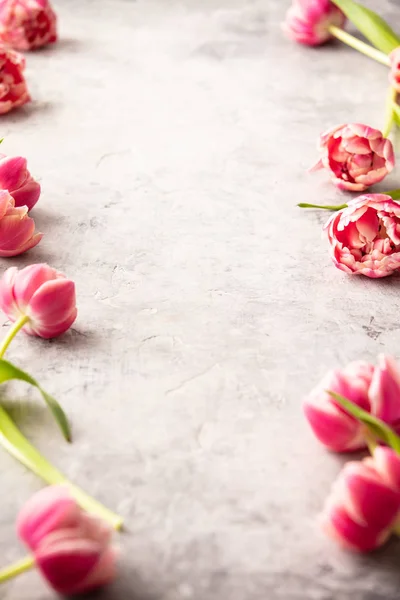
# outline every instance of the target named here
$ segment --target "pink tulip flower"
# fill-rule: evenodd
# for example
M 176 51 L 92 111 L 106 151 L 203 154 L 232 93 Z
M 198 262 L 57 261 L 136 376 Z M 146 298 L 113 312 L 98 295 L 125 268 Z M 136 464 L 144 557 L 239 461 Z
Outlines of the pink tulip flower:
M 13 197 L 5 190 L 0 190 L 0 257 L 10 257 L 19 255 L 37 245 L 44 235 L 40 233 L 35 233 L 35 224 L 32 218 L 27 215 L 28 211 L 27 206 L 15 208 Z
M 0 153 L 0 189 L 8 191 L 14 199 L 16 207 L 26 206 L 30 211 L 37 202 L 40 196 L 41 189 L 40 184 L 33 179 L 27 168 L 27 160 L 22 157 L 8 157 Z
M 400 93 L 400 46 L 390 53 L 390 65 L 389 80 L 391 85 L 397 93 Z
M 382 546 L 388 539 L 399 523 L 400 505 L 400 456 L 389 448 L 377 447 L 373 456 L 358 462 L 347 463 L 335 483 L 331 494 L 326 504 L 322 519 L 322 524 L 325 531 L 342 546 L 352 551 L 367 552 Z
M 57 27 L 56 16 L 48 0 L 0 0 L 0 40 L 15 49 L 23 51 L 35 49 L 57 41 Z
M 0 307 L 11 321 L 17 321 L 22 317 L 29 318 L 23 328 L 26 334 L 39 336 L 43 338 L 52 338 L 60 335 L 69 329 L 75 320 L 77 315 L 75 291 L 75 283 L 46 264 L 33 264 L 19 271 L 15 266 L 7 269 L 0 281 Z
M 333 37 L 328 28 L 333 25 L 342 28 L 346 20 L 344 13 L 329 0 L 293 0 L 293 4 L 289 9 L 287 13 L 285 22 L 282 27 L 285 32 L 290 38 L 299 43 L 311 46 L 315 46 L 323 44 Z
M 332 451 L 341 452 L 349 452 L 361 449 L 366 446 L 364 426 L 345 411 L 332 397 L 328 392 L 334 392 L 346 398 L 364 410 L 387 423 L 398 431 L 400 427 L 400 370 L 394 359 L 380 354 L 377 367 L 363 362 L 352 362 L 343 369 L 329 372 L 309 395 L 304 402 L 304 409 L 305 415 L 315 435 L 322 444 Z
M 385 178 L 387 174 L 393 170 L 395 163 L 394 151 L 391 141 L 383 136 L 381 132 L 368 126 L 360 124 L 348 124 L 335 127 L 322 135 L 320 139 L 320 148 L 322 152 L 322 159 L 310 170 L 314 171 L 325 167 L 330 173 L 332 181 L 339 189 L 353 191 L 364 191 L 370 186 L 379 182 Z
M 336 267 L 348 274 L 363 275 L 372 278 L 379 278 L 388 276 L 400 268 L 400 204 L 385 194 L 366 194 L 358 197 L 348 202 L 348 207 L 333 214 L 325 226 L 331 248 L 331 256 Z
M 0 115 L 10 112 L 13 109 L 21 106 L 30 101 L 30 97 L 28 91 L 26 82 L 23 73 L 25 66 L 25 59 L 19 54 L 8 48 L 3 44 L 0 43 Z
M 18 535 L 33 553 L 36 566 L 53 589 L 62 595 L 72 595 L 84 593 L 103 586 L 113 580 L 115 575 L 116 550 L 110 544 L 112 532 L 107 524 L 84 513 L 69 493 L 66 486 L 53 486 L 44 489 L 32 497 L 20 512 L 17 521 Z

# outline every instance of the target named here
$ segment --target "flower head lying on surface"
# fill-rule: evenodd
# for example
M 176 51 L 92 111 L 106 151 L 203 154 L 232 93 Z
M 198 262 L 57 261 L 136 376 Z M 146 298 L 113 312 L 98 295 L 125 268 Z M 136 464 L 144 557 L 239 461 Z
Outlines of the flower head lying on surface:
M 8 157 L 0 153 L 0 189 L 8 191 L 12 196 L 15 202 L 16 207 L 26 206 L 30 211 L 39 199 L 41 190 L 40 184 L 34 180 L 27 168 L 27 160 L 21 156 L 13 157 Z
M 336 267 L 349 274 L 364 275 L 371 278 L 378 278 L 388 276 L 400 268 L 400 204 L 385 194 L 366 194 L 358 197 L 348 202 L 347 208 L 334 213 L 325 226 L 331 247 L 331 254 Z
M 394 151 L 391 141 L 383 136 L 380 131 L 365 125 L 355 123 L 336 126 L 321 136 L 320 147 L 323 156 L 311 170 L 325 168 L 330 172 L 333 183 L 341 189 L 352 191 L 364 191 L 370 186 L 384 179 L 388 173 L 393 170 L 395 163 Z
M 395 48 L 390 55 L 390 63 L 389 80 L 391 85 L 397 93 L 400 93 L 400 46 Z
M 0 40 L 4 43 L 18 50 L 32 50 L 57 41 L 57 29 L 56 16 L 48 0 L 0 0 Z
M 5 114 L 12 110 L 25 104 L 30 101 L 30 97 L 28 91 L 26 82 L 23 73 L 25 66 L 25 60 L 23 56 L 7 48 L 4 44 L 0 43 L 0 114 Z
M 385 543 L 399 523 L 400 503 L 400 456 L 390 448 L 376 447 L 373 456 L 358 462 L 351 462 L 346 464 L 333 487 L 331 495 L 328 499 L 322 518 L 322 526 L 329 535 L 347 549 L 362 552 L 370 551 L 379 547 Z
M 36 565 L 52 588 L 61 594 L 72 595 L 84 593 L 103 586 L 110 582 L 115 576 L 116 549 L 110 545 L 112 530 L 106 523 L 85 513 L 70 495 L 66 486 L 53 486 L 44 489 L 32 497 L 20 512 L 17 522 L 18 535 L 33 553 Z
M 26 206 L 22 207 L 15 207 L 14 198 L 5 190 L 0 190 L 0 257 L 10 257 L 19 255 L 37 245 L 44 235 L 40 233 L 35 233 L 35 224 L 32 218 L 28 217 L 28 209 Z
M 299 43 L 312 46 L 320 45 L 328 41 L 333 37 L 328 28 L 333 25 L 339 27 L 344 25 L 346 18 L 342 11 L 329 0 L 293 0 L 293 3 L 287 12 L 286 19 L 283 25 L 283 29 L 290 38 Z
M 378 359 L 378 366 L 363 362 L 352 362 L 343 369 L 329 372 L 309 395 L 304 402 L 304 409 L 305 415 L 314 433 L 321 443 L 331 450 L 338 452 L 347 452 L 361 449 L 366 446 L 365 433 L 365 426 L 346 412 L 331 396 L 328 392 L 334 392 L 345 397 L 358 406 L 398 430 L 400 426 L 400 369 L 393 358 L 381 355 Z
M 0 281 L 0 309 L 13 321 L 17 321 L 22 317 L 27 317 L 27 321 L 24 325 L 24 331 L 29 334 L 47 338 L 51 338 L 60 335 L 69 329 L 75 320 L 77 315 L 75 291 L 75 283 L 46 264 L 33 264 L 19 271 L 16 267 L 12 267 L 7 270 Z

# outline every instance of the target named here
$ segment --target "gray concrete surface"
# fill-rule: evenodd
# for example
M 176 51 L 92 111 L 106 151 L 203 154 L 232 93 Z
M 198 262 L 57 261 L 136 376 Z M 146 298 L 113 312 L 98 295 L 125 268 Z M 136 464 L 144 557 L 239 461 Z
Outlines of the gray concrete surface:
M 64 404 L 73 424 L 74 445 L 64 444 L 38 396 L 23 385 L 2 387 L 2 397 L 27 436 L 71 478 L 125 517 L 127 530 L 118 540 L 122 551 L 119 580 L 97 598 L 125 600 L 391 600 L 398 599 L 400 548 L 395 542 L 378 554 L 363 558 L 346 555 L 321 535 L 315 521 L 342 460 L 323 451 L 312 438 L 301 415 L 301 398 L 328 368 L 358 357 L 373 360 L 381 350 L 400 356 L 399 279 L 380 281 L 348 278 L 332 266 L 320 228 L 327 215 L 296 209 L 297 201 L 340 203 L 345 197 L 331 187 L 324 174 L 308 175 L 304 171 L 315 161 L 317 133 L 336 123 L 355 120 L 382 126 L 387 70 L 337 43 L 315 51 L 299 47 L 283 39 L 278 26 L 289 3 L 270 0 L 55 0 L 60 19 L 61 41 L 56 47 L 29 55 L 27 75 L 34 99 L 32 106 L 1 118 L 2 151 L 27 155 L 32 172 L 42 180 L 44 194 L 33 215 L 46 235 L 41 245 L 20 259 L 3 260 L 2 267 L 46 261 L 68 273 L 77 283 L 80 316 L 72 333 L 48 343 L 19 336 L 7 356 L 30 371 Z M 23 555 L 12 525 L 19 507 L 42 483 L 1 450 L 0 560 L 3 566 Z M 1 600 L 47 600 L 54 596 L 33 572 L 0 588 Z M 400 13 L 395 0 L 368 3 L 378 8 L 400 29 Z M 395 175 L 378 189 L 400 187 Z

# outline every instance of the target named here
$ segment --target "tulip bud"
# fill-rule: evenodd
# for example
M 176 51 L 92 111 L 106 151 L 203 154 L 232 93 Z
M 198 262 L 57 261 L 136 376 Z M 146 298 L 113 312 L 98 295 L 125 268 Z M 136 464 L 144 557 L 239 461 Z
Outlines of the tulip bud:
M 56 41 L 57 39 L 56 16 L 48 0 L 0 0 L 0 40 L 15 49 L 23 51 L 35 49 Z
M 41 191 L 40 184 L 34 180 L 27 168 L 27 160 L 22 157 L 10 157 L 0 154 L 0 189 L 8 191 L 14 199 L 16 208 L 26 206 L 30 211 L 37 202 Z
M 329 0 L 293 0 L 293 4 L 289 9 L 287 13 L 285 22 L 282 27 L 286 34 L 295 41 L 302 44 L 313 46 L 320 45 L 328 41 L 333 37 L 329 30 L 330 26 L 343 27 L 346 18 L 343 12 Z
M 390 55 L 390 65 L 389 80 L 391 85 L 397 93 L 400 93 L 400 46 L 395 48 Z
M 0 190 L 0 257 L 10 257 L 19 255 L 37 245 L 44 235 L 40 233 L 35 233 L 35 224 L 32 218 L 28 216 L 28 207 L 15 207 L 13 197 L 5 190 Z
M 23 72 L 25 68 L 25 60 L 23 56 L 6 47 L 3 43 L 0 43 L 0 114 L 4 114 L 9 112 L 13 109 L 21 106 L 30 101 L 30 98 Z

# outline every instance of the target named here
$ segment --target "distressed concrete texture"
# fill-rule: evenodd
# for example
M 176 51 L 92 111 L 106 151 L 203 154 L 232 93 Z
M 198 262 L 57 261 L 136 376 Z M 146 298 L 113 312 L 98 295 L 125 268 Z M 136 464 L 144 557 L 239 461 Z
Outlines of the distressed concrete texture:
M 2 398 L 27 436 L 68 476 L 125 517 L 126 532 L 117 538 L 122 550 L 119 580 L 97 598 L 121 600 L 390 600 L 398 599 L 400 548 L 395 543 L 376 555 L 363 558 L 345 555 L 321 535 L 315 521 L 342 461 L 322 450 L 309 434 L 301 413 L 301 398 L 327 369 L 355 358 L 373 360 L 381 350 L 400 356 L 399 279 L 377 281 L 347 277 L 332 266 L 321 230 L 327 214 L 299 211 L 297 201 L 336 203 L 347 198 L 330 185 L 325 174 L 307 175 L 305 170 L 317 160 L 316 141 L 319 132 L 337 123 L 355 120 L 381 127 L 388 70 L 338 43 L 311 50 L 286 41 L 279 28 L 289 0 L 54 0 L 60 19 L 61 43 L 28 56 L 27 74 L 34 103 L 1 119 L 4 153 L 27 155 L 31 171 L 43 181 L 43 196 L 33 213 L 45 237 L 41 245 L 21 258 L 3 261 L 2 267 L 46 261 L 70 275 L 78 285 L 79 318 L 74 329 L 62 338 L 48 342 L 18 336 L 7 356 L 29 371 L 64 405 L 73 425 L 74 445 L 66 446 L 37 394 L 20 385 L 2 387 Z M 1 450 L 1 563 L 5 565 L 24 555 L 12 525 L 19 507 L 42 483 Z M 47 600 L 54 597 L 34 572 L 0 587 L 1 600 Z M 400 29 L 399 2 L 369 1 Z M 395 174 L 377 189 L 400 187 Z

